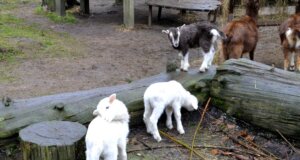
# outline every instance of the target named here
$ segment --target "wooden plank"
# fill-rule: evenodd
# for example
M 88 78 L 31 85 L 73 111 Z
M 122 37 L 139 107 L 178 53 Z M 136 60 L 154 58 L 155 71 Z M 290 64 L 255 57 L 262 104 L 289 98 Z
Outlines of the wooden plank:
M 123 5 L 123 13 L 124 17 L 123 18 L 124 24 L 126 28 L 134 28 L 134 0 L 124 0 Z
M 181 0 L 177 1 L 171 0 L 147 0 L 145 4 L 159 7 L 160 6 L 166 8 L 182 9 L 198 11 L 207 11 L 216 10 L 221 4 L 221 2 L 217 0 L 206 1 L 202 0 Z

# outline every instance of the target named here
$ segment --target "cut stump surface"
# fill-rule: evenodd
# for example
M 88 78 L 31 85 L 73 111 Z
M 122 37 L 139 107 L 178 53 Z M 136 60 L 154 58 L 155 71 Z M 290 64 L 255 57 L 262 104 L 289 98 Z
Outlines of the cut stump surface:
M 75 159 L 84 159 L 84 150 L 85 152 L 84 143 L 84 137 L 86 133 L 86 127 L 76 122 L 60 121 L 46 121 L 31 125 L 21 130 L 19 134 L 21 141 L 21 147 L 23 154 L 23 160 L 33 160 L 37 159 L 50 160 Z

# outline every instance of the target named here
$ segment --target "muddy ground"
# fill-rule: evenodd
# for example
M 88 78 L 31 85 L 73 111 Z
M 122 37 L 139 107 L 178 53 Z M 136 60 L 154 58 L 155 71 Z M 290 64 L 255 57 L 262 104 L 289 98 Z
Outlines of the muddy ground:
M 75 14 L 78 22 L 74 24 L 58 24 L 51 21 L 44 16 L 35 14 L 34 9 L 41 4 L 35 1 L 23 4 L 8 12 L 18 17 L 26 19 L 26 23 L 35 24 L 42 30 L 50 30 L 58 33 L 67 34 L 77 42 L 72 45 L 66 44 L 69 50 L 64 52 L 76 52 L 75 56 L 45 56 L 32 58 L 18 59 L 16 67 L 11 67 L 8 72 L 12 79 L 0 82 L 0 97 L 7 96 L 16 99 L 89 89 L 106 86 L 128 83 L 141 78 L 164 72 L 166 67 L 167 57 L 177 56 L 177 52 L 172 49 L 166 36 L 160 30 L 173 26 L 177 26 L 183 23 L 189 23 L 190 20 L 180 16 L 178 11 L 163 8 L 162 21 L 157 21 L 155 16 L 152 28 L 147 26 L 147 7 L 144 0 L 135 0 L 135 29 L 131 30 L 125 29 L 122 24 L 122 6 L 114 4 L 113 0 L 90 0 L 91 16 Z M 262 156 L 271 152 L 281 159 L 291 159 L 294 154 L 290 147 L 279 136 L 258 130 L 242 122 L 237 122 L 233 119 L 229 119 L 221 112 L 211 107 L 197 136 L 196 144 L 200 147 L 199 151 L 207 159 L 271 159 L 271 156 Z M 131 129 L 128 148 L 128 159 L 188 159 L 189 151 L 164 137 L 163 143 L 156 143 L 151 136 L 146 134 L 144 126 L 137 126 Z M 283 58 L 276 27 L 259 27 L 259 40 L 255 54 L 255 60 L 269 65 L 273 64 L 281 69 L 283 65 Z M 186 113 L 182 114 L 186 132 L 184 136 L 178 134 L 175 129 L 167 131 L 163 121 L 159 128 L 187 144 L 191 144 L 192 138 L 200 118 L 200 112 Z M 22 159 L 18 146 L 1 147 L 0 154 L 0 159 Z M 247 149 L 236 142 L 229 136 L 238 137 L 242 141 L 246 142 L 246 137 L 250 141 L 268 150 L 268 152 L 258 151 Z M 192 68 L 199 67 L 202 56 L 195 50 L 191 50 L 191 60 Z M 29 53 L 34 50 L 30 40 L 19 38 L 17 44 L 26 44 L 23 51 Z M 196 19 L 206 19 L 206 13 L 197 13 Z M 0 67 L 5 67 L 7 62 L 0 61 Z M 247 146 L 253 146 L 248 141 Z M 154 8 L 154 14 L 158 10 Z M 200 159 L 194 155 L 194 159 Z

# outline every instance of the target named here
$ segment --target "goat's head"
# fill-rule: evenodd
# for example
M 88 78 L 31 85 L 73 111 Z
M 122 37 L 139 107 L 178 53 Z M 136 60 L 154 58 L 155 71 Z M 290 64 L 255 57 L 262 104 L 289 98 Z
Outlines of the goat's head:
M 187 91 L 186 94 L 187 92 L 187 96 L 185 100 L 186 101 L 184 105 L 183 105 L 185 109 L 187 109 L 189 111 L 197 110 L 198 108 L 198 100 L 194 95 L 190 94 L 191 93 Z
M 259 9 L 259 0 L 246 0 L 246 15 L 247 15 L 255 19 L 256 21 L 258 13 Z
M 185 27 L 185 24 L 181 26 L 176 28 L 174 27 L 170 28 L 166 30 L 162 30 L 162 32 L 168 34 L 168 37 L 173 47 L 177 48 L 179 45 L 180 37 L 181 33 L 181 29 L 184 25 Z
M 297 25 L 291 28 L 287 28 L 289 29 L 285 32 L 286 36 L 288 42 L 290 47 L 297 49 L 300 49 L 300 25 Z

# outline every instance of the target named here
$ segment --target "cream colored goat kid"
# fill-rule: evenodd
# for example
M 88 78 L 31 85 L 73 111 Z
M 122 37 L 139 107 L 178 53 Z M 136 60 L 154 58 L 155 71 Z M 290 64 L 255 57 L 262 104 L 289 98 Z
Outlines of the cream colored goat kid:
M 176 81 L 171 81 L 167 82 L 161 82 L 150 85 L 146 90 L 144 94 L 144 103 L 145 109 L 143 117 L 148 133 L 152 134 L 155 140 L 159 142 L 161 141 L 161 137 L 158 131 L 157 124 L 158 120 L 162 114 L 165 109 L 167 117 L 166 125 L 169 129 L 173 128 L 172 120 L 172 116 L 173 112 L 176 120 L 177 125 L 177 129 L 180 134 L 184 134 L 185 132 L 182 125 L 181 118 L 181 108 L 183 107 L 190 111 L 196 110 L 198 107 L 198 101 L 196 97 L 190 94 L 190 92 L 186 91 L 181 84 Z
M 127 137 L 129 133 L 129 116 L 127 108 L 124 103 L 116 99 L 116 94 L 112 94 L 112 95 L 101 100 L 98 105 L 97 108 L 93 113 L 96 117 L 90 123 L 88 128 L 85 141 L 86 141 L 86 160 L 99 160 L 100 156 L 106 160 L 117 160 L 118 156 L 120 160 L 127 160 L 126 145 L 127 141 Z

